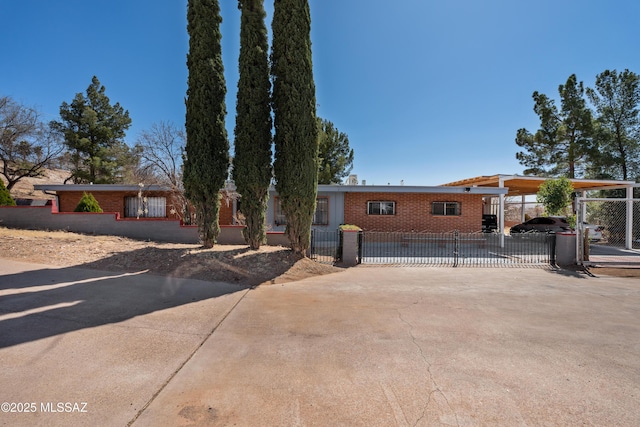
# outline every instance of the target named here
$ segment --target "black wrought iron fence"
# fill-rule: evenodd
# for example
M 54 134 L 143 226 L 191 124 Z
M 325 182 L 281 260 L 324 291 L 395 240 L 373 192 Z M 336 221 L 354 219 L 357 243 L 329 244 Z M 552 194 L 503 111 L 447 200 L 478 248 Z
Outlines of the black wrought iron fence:
M 516 236 L 501 236 L 495 233 L 460 233 L 456 231 L 449 233 L 411 233 L 389 232 L 362 232 L 360 252 L 360 261 L 365 264 L 418 264 L 440 266 L 483 266 L 544 265 L 555 264 L 555 235 L 543 233 L 527 233 Z
M 324 231 L 324 230 L 313 229 L 311 235 L 311 241 L 310 258 L 318 262 L 332 264 L 342 261 L 342 232 L 339 230 Z

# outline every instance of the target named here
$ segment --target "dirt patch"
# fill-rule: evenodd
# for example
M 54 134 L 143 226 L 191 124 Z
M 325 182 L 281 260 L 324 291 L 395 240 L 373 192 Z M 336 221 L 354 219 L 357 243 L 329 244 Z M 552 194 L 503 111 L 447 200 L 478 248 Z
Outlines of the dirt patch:
M 263 246 L 260 250 L 252 251 L 246 246 L 220 245 L 210 249 L 204 249 L 198 245 L 149 242 L 111 236 L 98 236 L 59 231 L 42 231 L 11 229 L 0 227 L 0 258 L 11 259 L 64 267 L 71 266 L 112 271 L 136 272 L 146 270 L 157 275 L 225 282 L 246 286 L 294 281 L 314 276 L 342 271 L 341 268 L 297 257 L 290 249 L 279 246 Z

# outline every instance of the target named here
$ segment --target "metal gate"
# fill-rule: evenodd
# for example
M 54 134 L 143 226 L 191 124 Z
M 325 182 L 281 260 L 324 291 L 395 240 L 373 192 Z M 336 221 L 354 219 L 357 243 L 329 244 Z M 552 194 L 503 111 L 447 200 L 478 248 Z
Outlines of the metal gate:
M 333 264 L 341 261 L 342 257 L 342 231 L 340 230 L 325 231 L 325 230 L 312 229 L 311 234 L 310 258 L 315 261 L 329 264 Z
M 496 233 L 460 233 L 455 231 L 450 233 L 412 233 L 390 232 L 363 232 L 361 240 L 360 261 L 364 264 L 387 264 L 449 266 L 453 267 L 464 266 L 492 266 L 555 265 L 555 235 L 543 233 L 524 233 L 517 236 L 501 236 Z
M 640 267 L 640 199 L 610 198 L 577 198 L 576 242 L 576 254 L 577 263 L 581 265 L 594 266 L 619 266 L 624 265 Z

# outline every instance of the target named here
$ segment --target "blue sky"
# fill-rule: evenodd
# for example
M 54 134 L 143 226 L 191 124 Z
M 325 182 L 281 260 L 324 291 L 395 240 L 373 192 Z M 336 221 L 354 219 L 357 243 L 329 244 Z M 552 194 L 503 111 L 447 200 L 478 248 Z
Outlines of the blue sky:
M 523 126 L 534 132 L 540 123 L 533 111 L 532 92 L 537 90 L 557 99 L 557 88 L 573 73 L 588 86 L 592 86 L 597 74 L 607 69 L 630 70 L 639 73 L 640 2 L 629 0 L 540 0 L 533 2 L 506 0 L 396 0 L 311 0 L 313 57 L 319 116 L 331 120 L 340 131 L 346 132 L 355 151 L 354 174 L 369 184 L 434 185 L 480 175 L 521 173 L 523 169 L 516 159 L 515 131 Z M 186 0 L 0 0 L 0 43 L 3 59 L 0 69 L 0 96 L 7 95 L 22 103 L 38 108 L 47 120 L 57 118 L 61 102 L 71 102 L 75 94 L 86 90 L 94 74 L 99 78 L 112 102 L 119 102 L 130 114 L 133 122 L 126 139 L 132 145 L 141 131 L 162 120 L 183 126 L 187 71 Z M 233 143 L 240 17 L 236 0 L 221 0 L 224 63 L 227 82 L 227 127 Z M 265 1 L 268 28 L 271 22 L 272 0 Z

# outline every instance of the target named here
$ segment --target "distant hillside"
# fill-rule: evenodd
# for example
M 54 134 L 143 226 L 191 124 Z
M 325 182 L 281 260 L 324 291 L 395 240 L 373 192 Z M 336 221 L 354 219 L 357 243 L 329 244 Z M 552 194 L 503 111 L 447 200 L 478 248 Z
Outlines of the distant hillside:
M 34 184 L 64 184 L 65 179 L 70 176 L 70 171 L 58 169 L 47 169 L 45 172 L 45 176 L 40 178 L 23 178 L 17 183 L 11 191 L 11 196 L 15 199 L 19 198 L 42 199 L 54 199 L 56 196 L 45 194 L 41 191 L 34 191 Z M 6 186 L 7 182 L 3 175 L 0 178 Z M 0 167 L 2 166 L 2 162 L 0 162 Z

